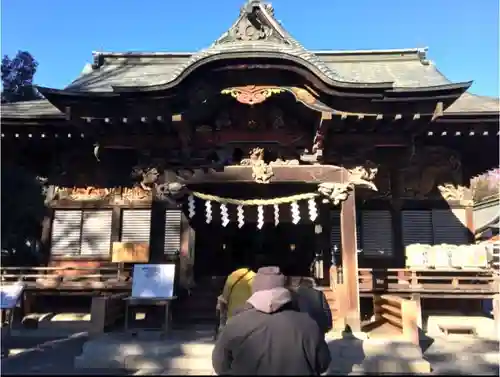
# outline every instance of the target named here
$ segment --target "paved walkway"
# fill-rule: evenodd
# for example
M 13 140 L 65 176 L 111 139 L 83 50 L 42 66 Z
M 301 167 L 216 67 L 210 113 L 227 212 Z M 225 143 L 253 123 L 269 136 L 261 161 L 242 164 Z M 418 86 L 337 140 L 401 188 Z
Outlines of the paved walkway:
M 212 374 L 211 361 L 211 352 L 213 345 L 210 331 L 194 331 L 171 334 L 168 339 L 160 339 L 158 335 L 153 333 L 145 333 L 135 337 L 123 333 L 103 336 L 97 339 L 89 340 L 84 333 L 58 339 L 17 335 L 11 339 L 10 346 L 12 351 L 10 356 L 1 359 L 2 374 L 84 374 L 91 375 L 104 374 L 125 375 L 136 374 L 189 375 Z M 327 375 L 377 373 L 423 373 L 432 366 L 432 374 L 443 375 L 464 375 L 469 374 L 498 375 L 500 360 L 498 342 L 478 339 L 468 336 L 451 336 L 446 338 L 435 338 L 423 345 L 423 357 L 420 349 L 406 343 L 392 342 L 385 340 L 363 340 L 353 337 L 338 337 L 328 338 L 333 360 Z

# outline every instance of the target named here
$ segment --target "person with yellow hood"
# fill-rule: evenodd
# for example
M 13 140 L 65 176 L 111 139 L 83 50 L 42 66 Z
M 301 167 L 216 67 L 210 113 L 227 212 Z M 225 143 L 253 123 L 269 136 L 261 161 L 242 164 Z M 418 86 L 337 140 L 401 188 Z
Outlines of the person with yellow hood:
M 227 320 L 235 315 L 245 304 L 252 294 L 252 286 L 253 280 L 256 274 L 250 267 L 240 267 L 231 273 L 226 280 L 221 294 L 217 299 L 217 305 L 216 309 L 218 320 L 215 337 L 216 337 L 221 328 L 224 327 Z M 263 261 L 264 257 L 256 254 L 255 259 L 257 269 L 261 263 L 258 262 Z

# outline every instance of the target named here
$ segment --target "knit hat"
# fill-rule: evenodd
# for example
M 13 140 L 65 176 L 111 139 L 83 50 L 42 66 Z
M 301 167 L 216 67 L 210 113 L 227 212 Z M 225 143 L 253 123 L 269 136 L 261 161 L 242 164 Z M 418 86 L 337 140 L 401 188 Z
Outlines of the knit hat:
M 276 288 L 284 288 L 286 279 L 284 275 L 281 272 L 279 267 L 275 266 L 269 266 L 267 267 L 263 267 L 258 269 L 257 273 L 254 278 L 252 284 L 252 292 L 254 293 L 259 291 L 275 289 Z

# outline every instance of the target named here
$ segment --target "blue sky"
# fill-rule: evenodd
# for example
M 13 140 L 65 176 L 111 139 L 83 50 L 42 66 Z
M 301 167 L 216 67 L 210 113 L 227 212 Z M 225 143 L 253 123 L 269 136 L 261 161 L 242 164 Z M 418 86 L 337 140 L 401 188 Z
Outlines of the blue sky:
M 47 0 L 1 0 L 1 49 L 3 54 L 13 54 L 20 49 L 29 50 L 41 64 L 34 80 L 39 85 L 62 88 L 79 75 L 84 65 L 92 60 L 91 51 L 195 51 L 206 47 L 233 23 L 244 0 Z M 471 91 L 477 94 L 495 96 L 499 95 L 499 0 L 273 0 L 276 16 L 293 35 L 308 49 L 387 49 L 429 46 L 429 57 L 446 76 L 453 81 L 475 80 Z

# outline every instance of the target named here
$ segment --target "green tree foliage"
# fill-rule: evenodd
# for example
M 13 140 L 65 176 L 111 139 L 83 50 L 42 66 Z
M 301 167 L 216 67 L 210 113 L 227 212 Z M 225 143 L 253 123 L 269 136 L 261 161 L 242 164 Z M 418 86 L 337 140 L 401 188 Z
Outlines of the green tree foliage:
M 2 86 L 1 101 L 3 103 L 8 103 L 34 100 L 42 98 L 40 94 L 33 85 L 33 78 L 36 72 L 38 65 L 38 63 L 32 55 L 26 51 L 18 51 L 16 55 L 11 59 L 7 54 L 2 58 L 1 69 Z

